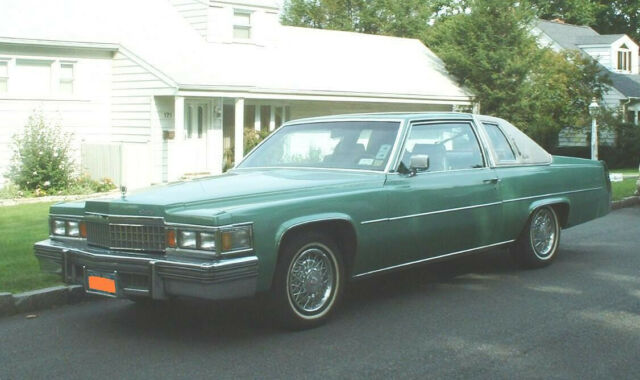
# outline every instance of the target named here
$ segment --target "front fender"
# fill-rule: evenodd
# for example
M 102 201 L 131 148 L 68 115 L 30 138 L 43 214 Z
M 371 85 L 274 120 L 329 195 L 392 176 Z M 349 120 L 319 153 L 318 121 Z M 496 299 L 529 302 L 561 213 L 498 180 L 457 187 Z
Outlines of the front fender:
M 275 235 L 275 242 L 276 252 L 278 252 L 283 238 L 287 231 L 297 227 L 318 222 L 333 221 L 345 221 L 349 223 L 353 226 L 355 226 L 353 220 L 349 215 L 342 213 L 318 213 L 320 214 L 315 214 L 298 217 L 285 221 L 279 226 Z

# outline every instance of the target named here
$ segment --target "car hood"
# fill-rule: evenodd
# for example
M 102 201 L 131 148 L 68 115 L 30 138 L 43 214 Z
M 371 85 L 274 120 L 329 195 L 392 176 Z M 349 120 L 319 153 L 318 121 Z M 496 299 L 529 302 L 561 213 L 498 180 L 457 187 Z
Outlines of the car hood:
M 136 191 L 119 198 L 92 200 L 86 201 L 85 210 L 89 212 L 123 215 L 162 216 L 167 209 L 201 205 L 209 207 L 223 201 L 226 206 L 231 206 L 235 203 L 246 203 L 252 200 L 261 199 L 271 196 L 292 196 L 295 192 L 322 191 L 337 191 L 341 188 L 348 188 L 358 184 L 382 185 L 385 177 L 383 173 L 363 172 L 351 172 L 335 170 L 300 169 L 274 169 L 272 170 L 236 170 L 222 175 L 158 186 Z

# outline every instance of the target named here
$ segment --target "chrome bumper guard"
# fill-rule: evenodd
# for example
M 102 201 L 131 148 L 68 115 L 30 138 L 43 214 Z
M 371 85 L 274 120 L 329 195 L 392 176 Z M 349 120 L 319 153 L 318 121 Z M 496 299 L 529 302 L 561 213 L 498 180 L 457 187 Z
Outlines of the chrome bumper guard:
M 205 262 L 179 261 L 161 256 L 148 254 L 129 254 L 125 252 L 115 252 L 104 249 L 82 246 L 74 246 L 46 239 L 34 245 L 35 254 L 43 271 L 60 274 L 66 283 L 81 284 L 86 288 L 86 271 L 114 274 L 117 278 L 116 297 L 143 296 L 164 300 L 170 296 L 184 296 L 209 299 L 224 299 L 251 296 L 256 292 L 258 261 L 256 256 L 221 259 Z

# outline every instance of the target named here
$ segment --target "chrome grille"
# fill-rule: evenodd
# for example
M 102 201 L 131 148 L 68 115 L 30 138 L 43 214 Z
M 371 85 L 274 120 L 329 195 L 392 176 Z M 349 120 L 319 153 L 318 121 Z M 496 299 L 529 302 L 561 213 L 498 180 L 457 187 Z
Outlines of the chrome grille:
M 121 223 L 109 221 L 97 221 L 87 220 L 87 243 L 91 245 L 112 249 L 116 249 L 142 251 L 152 251 L 161 252 L 165 251 L 165 230 L 164 225 L 153 221 L 153 223 L 146 223 L 138 221 L 135 223 Z

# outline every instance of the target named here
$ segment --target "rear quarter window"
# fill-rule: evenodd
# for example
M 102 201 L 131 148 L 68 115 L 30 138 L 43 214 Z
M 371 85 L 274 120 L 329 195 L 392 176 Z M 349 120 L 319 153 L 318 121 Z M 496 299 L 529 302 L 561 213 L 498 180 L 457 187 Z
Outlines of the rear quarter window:
M 500 122 L 488 121 L 484 121 L 482 125 L 490 142 L 494 159 L 497 165 L 512 165 L 516 164 L 533 165 L 538 164 L 542 165 L 551 163 L 552 159 L 551 155 L 525 134 L 513 125 L 501 119 Z

